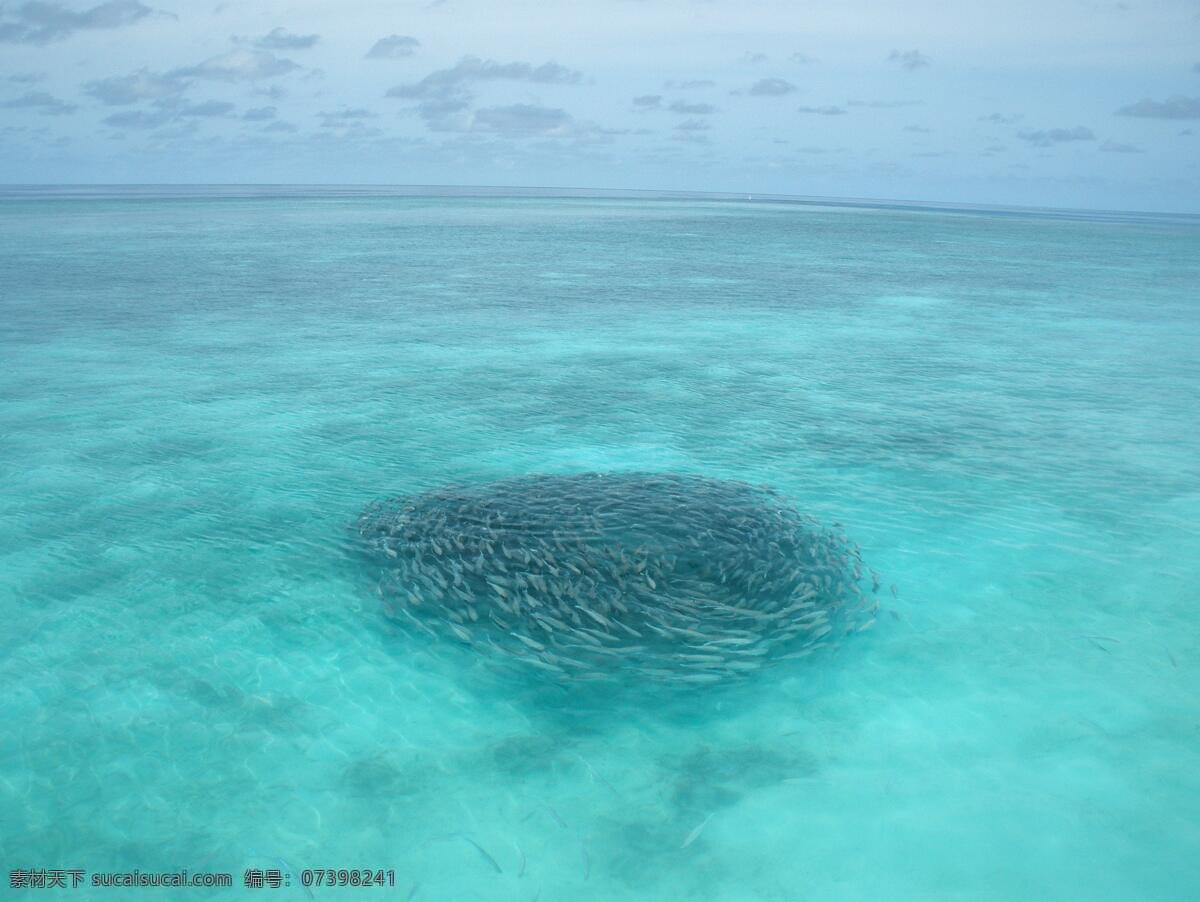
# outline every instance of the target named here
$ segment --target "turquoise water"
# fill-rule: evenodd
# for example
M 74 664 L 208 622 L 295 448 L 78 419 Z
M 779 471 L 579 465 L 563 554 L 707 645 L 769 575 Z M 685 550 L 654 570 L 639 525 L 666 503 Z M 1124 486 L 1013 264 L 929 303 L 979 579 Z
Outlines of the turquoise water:
M 1200 225 L 1182 221 L 650 200 L 338 195 L 120 196 L 9 196 L 0 202 L 0 677 L 0 831 L 4 867 L 241 871 L 253 866 L 394 868 L 396 889 L 314 889 L 314 898 L 513 899 L 1184 899 L 1200 893 Z M 840 523 L 886 583 L 875 627 L 732 688 L 668 698 L 533 692 L 489 679 L 470 656 L 398 630 L 385 616 L 350 527 L 371 500 L 456 483 L 601 470 L 673 471 L 771 484 L 822 521 Z M 139 890 L 137 898 L 227 898 L 240 890 Z M 261 895 L 307 899 L 297 884 Z

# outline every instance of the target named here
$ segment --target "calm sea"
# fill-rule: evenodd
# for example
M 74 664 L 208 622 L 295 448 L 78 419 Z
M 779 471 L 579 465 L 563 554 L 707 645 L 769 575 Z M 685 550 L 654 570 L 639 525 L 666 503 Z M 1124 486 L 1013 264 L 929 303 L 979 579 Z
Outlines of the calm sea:
M 427 196 L 411 191 L 264 189 L 6 190 L 0 201 L 0 855 L 4 868 L 229 871 L 234 890 L 138 890 L 136 898 L 231 898 L 248 868 L 280 869 L 291 886 L 257 892 L 274 899 L 569 900 L 1187 899 L 1200 892 L 1200 220 L 1170 217 L 641 197 Z M 733 687 L 669 698 L 532 693 L 482 675 L 468 654 L 399 631 L 385 616 L 350 525 L 377 498 L 525 475 L 632 470 L 767 482 L 824 522 L 839 522 L 884 581 L 876 626 Z M 391 888 L 302 888 L 303 869 L 391 869 Z

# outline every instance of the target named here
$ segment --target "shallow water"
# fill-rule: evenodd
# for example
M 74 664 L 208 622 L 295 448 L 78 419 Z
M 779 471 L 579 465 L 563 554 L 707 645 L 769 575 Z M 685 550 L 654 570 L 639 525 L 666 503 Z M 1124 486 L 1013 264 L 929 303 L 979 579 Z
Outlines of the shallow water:
M 396 890 L 314 890 L 314 897 L 449 899 L 1189 898 L 1200 893 L 1200 309 L 1200 225 L 1184 222 L 624 199 L 457 198 L 351 195 L 120 197 L 8 196 L 0 204 L 0 616 L 8 627 L 0 661 L 0 834 L 6 867 L 241 871 L 255 866 L 394 868 Z M 737 686 L 671 698 L 564 693 L 491 680 L 468 654 L 419 641 L 386 620 L 350 527 L 371 500 L 456 483 L 597 470 L 678 471 L 773 485 L 822 521 L 839 522 L 886 582 L 875 628 Z M 138 898 L 236 895 L 195 889 L 139 892 Z M 307 899 L 297 884 L 271 897 Z

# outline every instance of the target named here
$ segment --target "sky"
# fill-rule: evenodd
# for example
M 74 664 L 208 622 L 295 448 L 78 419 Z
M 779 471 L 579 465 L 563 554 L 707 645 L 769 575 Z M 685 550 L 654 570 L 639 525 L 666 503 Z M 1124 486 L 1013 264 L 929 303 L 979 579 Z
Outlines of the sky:
M 11 184 L 118 183 L 265 183 L 483 185 L 685 190 L 1008 205 L 1200 213 L 1200 0 L 991 0 L 872 0 L 461 0 L 215 3 L 192 0 L 0 0 L 0 181 Z

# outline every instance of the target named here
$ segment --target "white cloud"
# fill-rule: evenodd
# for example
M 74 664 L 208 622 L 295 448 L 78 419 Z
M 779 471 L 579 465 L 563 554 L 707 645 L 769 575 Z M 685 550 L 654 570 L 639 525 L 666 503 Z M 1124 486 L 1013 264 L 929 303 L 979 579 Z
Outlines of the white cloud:
M 781 78 L 763 78 L 753 84 L 749 89 L 747 93 L 753 96 L 782 96 L 798 90 L 795 85 Z
M 277 57 L 270 51 L 241 49 L 235 49 L 227 53 L 209 58 L 198 64 L 174 70 L 168 75 L 174 77 L 191 77 L 223 81 L 249 81 L 281 76 L 300 69 L 299 65 L 289 59 Z
M 75 11 L 61 4 L 44 0 L 28 0 L 7 10 L 0 4 L 0 42 L 25 43 L 42 45 L 66 39 L 78 31 L 119 28 L 136 22 L 152 14 L 154 10 L 135 0 L 112 0 L 81 11 Z
M 1188 97 L 1176 95 L 1164 101 L 1155 101 L 1147 98 L 1121 108 L 1116 111 L 1118 115 L 1134 117 L 1178 120 L 1183 119 L 1200 119 L 1200 97 Z
M 45 92 L 30 92 L 18 97 L 0 103 L 0 108 L 13 109 L 30 109 L 44 115 L 56 116 L 69 114 L 78 108 L 74 105 L 61 100 Z
M 259 49 L 272 50 L 293 50 L 308 49 L 316 45 L 319 40 L 319 34 L 295 34 L 282 27 L 276 27 L 266 34 L 250 42 Z
M 892 51 L 888 58 L 889 61 L 896 62 L 903 68 L 910 71 L 929 66 L 931 62 L 929 58 L 916 49 L 905 51 Z
M 366 53 L 365 58 L 370 59 L 400 59 L 412 56 L 420 46 L 420 42 L 416 38 L 405 35 L 392 34 L 377 41 Z
M 186 88 L 186 81 L 178 77 L 154 73 L 143 68 L 129 75 L 121 76 L 114 76 L 89 82 L 83 87 L 85 93 L 109 105 L 126 105 L 148 100 L 153 100 L 177 94 Z
M 1095 141 L 1095 134 L 1083 125 L 1070 128 L 1055 128 L 1044 130 L 1027 130 L 1018 132 L 1017 137 L 1037 147 L 1049 147 L 1055 144 L 1082 141 Z

